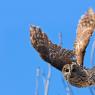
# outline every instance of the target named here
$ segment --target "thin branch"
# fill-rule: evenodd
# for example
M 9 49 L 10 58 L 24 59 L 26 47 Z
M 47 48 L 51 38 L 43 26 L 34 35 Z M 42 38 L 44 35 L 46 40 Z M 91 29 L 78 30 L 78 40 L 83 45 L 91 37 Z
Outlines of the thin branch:
M 73 92 L 73 91 L 70 84 L 69 83 L 68 81 L 67 83 L 69 90 L 69 95 L 74 95 Z
M 92 45 L 91 53 L 91 57 L 90 60 L 91 58 L 90 62 L 92 65 L 93 67 L 94 65 L 94 60 L 93 62 L 95 51 L 95 39 Z
M 94 65 L 94 60 L 93 62 L 94 56 L 95 51 L 94 53 L 95 49 L 95 39 L 92 45 L 91 53 L 91 57 L 90 60 L 91 58 L 90 62 L 93 67 Z M 95 87 L 91 86 L 93 87 L 89 87 L 89 88 L 91 95 L 95 95 Z
M 36 84 L 35 95 L 38 95 L 38 79 L 40 75 L 40 68 L 37 68 L 36 71 Z
M 93 93 L 93 87 L 89 87 L 89 88 L 91 95 L 95 95 L 95 90 Z
M 67 82 L 63 80 L 63 77 L 62 80 L 64 87 L 65 90 L 67 95 L 74 95 L 73 92 L 73 91 L 70 84 Z
M 52 65 L 48 64 L 48 72 L 47 77 L 45 81 L 44 90 L 45 88 L 45 94 L 43 95 L 48 95 L 49 83 L 51 75 L 51 66 Z
M 62 48 L 63 43 L 62 38 L 62 32 L 59 32 L 59 44 Z

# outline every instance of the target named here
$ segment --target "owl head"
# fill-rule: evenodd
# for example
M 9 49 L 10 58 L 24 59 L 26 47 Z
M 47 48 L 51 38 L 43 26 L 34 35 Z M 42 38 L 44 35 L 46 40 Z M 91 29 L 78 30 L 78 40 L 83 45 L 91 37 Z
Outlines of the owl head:
M 69 80 L 70 77 L 73 71 L 74 73 L 76 71 L 76 67 L 79 65 L 73 62 L 72 64 L 68 64 L 64 65 L 62 69 L 62 73 L 63 73 L 66 80 Z

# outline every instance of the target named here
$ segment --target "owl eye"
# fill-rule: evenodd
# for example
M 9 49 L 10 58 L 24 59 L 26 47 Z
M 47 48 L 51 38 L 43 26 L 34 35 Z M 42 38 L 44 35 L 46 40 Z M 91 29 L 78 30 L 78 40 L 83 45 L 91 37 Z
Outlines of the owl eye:
M 66 69 L 66 72 L 69 72 L 69 69 Z
M 76 72 L 76 69 L 72 69 L 72 72 Z
M 69 69 L 65 68 L 64 69 L 65 72 L 69 72 Z

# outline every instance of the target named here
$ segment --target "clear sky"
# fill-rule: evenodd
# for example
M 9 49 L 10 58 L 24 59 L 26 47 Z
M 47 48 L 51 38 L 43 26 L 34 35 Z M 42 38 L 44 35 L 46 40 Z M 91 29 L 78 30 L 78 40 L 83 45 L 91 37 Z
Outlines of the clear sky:
M 47 65 L 39 56 L 38 54 L 31 45 L 30 43 L 29 36 L 29 30 L 30 24 L 34 24 L 40 26 L 53 42 L 59 44 L 58 37 L 59 32 L 62 32 L 63 36 L 63 47 L 71 49 L 73 49 L 73 44 L 75 39 L 76 33 L 77 24 L 82 14 L 84 14 L 89 7 L 92 7 L 95 11 L 95 0 L 0 0 L 0 95 L 35 95 L 35 83 L 36 75 L 35 77 L 36 68 L 40 67 L 42 71 L 46 76 L 48 70 Z M 49 95 L 66 95 L 66 94 L 62 80 L 62 75 L 59 71 L 52 67 L 51 69 L 52 75 L 50 82 L 49 91 Z M 74 95 L 81 95 L 85 94 L 86 95 L 90 95 L 90 92 L 88 88 L 84 88 L 80 89 L 72 86 Z M 91 47 L 93 40 L 95 36 L 93 36 L 90 43 L 88 49 L 87 47 L 87 51 L 85 59 L 85 65 L 86 67 L 90 67 L 90 57 Z M 44 95 L 44 91 L 43 82 L 40 76 L 39 81 L 39 95 Z

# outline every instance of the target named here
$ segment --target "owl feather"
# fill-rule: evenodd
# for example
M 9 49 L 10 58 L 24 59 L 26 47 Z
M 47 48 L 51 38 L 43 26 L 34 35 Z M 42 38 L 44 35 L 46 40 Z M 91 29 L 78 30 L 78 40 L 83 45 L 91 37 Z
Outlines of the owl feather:
M 83 65 L 84 56 L 85 54 L 86 48 L 90 40 L 90 38 L 92 35 L 95 29 L 95 15 L 94 11 L 90 8 L 85 14 L 86 15 L 83 15 L 79 21 L 79 23 L 77 29 L 77 34 L 75 43 L 74 47 L 76 58 L 78 64 Z

